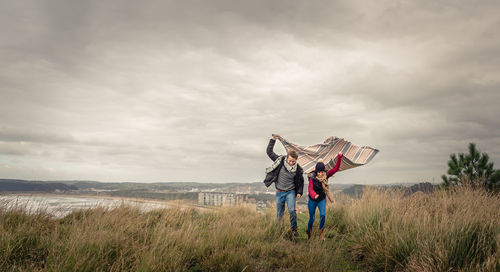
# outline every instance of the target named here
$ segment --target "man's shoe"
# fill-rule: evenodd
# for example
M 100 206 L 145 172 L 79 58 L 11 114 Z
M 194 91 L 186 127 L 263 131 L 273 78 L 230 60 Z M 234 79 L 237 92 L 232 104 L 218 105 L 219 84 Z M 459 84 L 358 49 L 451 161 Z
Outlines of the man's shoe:
M 312 240 L 312 236 L 311 232 L 306 232 L 308 238 L 308 242 L 311 242 Z

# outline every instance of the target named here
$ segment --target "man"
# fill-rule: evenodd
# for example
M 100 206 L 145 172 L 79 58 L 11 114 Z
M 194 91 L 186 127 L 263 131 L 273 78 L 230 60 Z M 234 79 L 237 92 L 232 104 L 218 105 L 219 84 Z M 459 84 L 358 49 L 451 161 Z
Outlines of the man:
M 280 139 L 280 135 L 274 134 L 268 145 L 267 150 L 267 154 L 272 161 L 273 159 L 273 164 L 266 169 L 266 177 L 264 181 L 265 184 L 268 188 L 274 181 L 276 189 L 276 195 L 277 217 L 280 221 L 284 213 L 285 203 L 287 204 L 290 219 L 291 229 L 294 237 L 298 237 L 297 226 L 296 199 L 301 197 L 303 193 L 304 178 L 303 177 L 303 169 L 296 162 L 298 155 L 296 151 L 291 151 L 285 156 L 280 156 L 273 152 L 274 145 L 277 139 Z

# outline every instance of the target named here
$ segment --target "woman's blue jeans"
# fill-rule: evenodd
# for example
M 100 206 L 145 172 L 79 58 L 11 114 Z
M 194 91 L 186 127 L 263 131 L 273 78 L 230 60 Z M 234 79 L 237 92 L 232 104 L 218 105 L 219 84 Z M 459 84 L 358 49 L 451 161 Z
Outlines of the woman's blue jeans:
M 291 228 L 293 229 L 297 229 L 297 225 L 296 202 L 296 195 L 295 190 L 290 190 L 292 191 L 282 192 L 276 192 L 276 196 L 277 216 L 278 220 L 281 220 L 282 217 L 284 212 L 285 206 L 285 201 L 288 208 L 290 219 Z
M 318 207 L 320 213 L 320 217 L 319 228 L 320 230 L 324 228 L 326 212 L 326 198 L 320 201 L 317 201 L 309 199 L 308 200 L 309 221 L 308 222 L 307 232 L 312 232 L 312 229 L 315 217 L 316 207 Z

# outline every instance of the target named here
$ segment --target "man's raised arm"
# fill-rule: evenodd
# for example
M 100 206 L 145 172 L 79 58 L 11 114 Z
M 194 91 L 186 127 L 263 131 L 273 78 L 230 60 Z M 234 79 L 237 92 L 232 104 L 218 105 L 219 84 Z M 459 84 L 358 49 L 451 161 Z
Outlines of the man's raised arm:
M 273 138 L 271 139 L 270 140 L 268 145 L 267 148 L 266 152 L 270 159 L 274 161 L 280 156 L 278 155 L 273 151 L 276 140 L 277 139 L 278 139 L 281 137 L 277 134 L 273 134 Z

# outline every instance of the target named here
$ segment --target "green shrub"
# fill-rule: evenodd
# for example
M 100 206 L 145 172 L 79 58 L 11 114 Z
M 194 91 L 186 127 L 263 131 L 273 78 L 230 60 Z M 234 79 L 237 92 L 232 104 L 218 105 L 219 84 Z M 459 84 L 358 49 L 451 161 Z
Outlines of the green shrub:
M 448 264 L 450 268 L 460 268 L 473 267 L 486 261 L 488 257 L 495 253 L 497 250 L 497 243 L 495 239 L 495 234 L 492 227 L 484 226 L 477 222 L 469 223 L 457 227 L 445 238 L 445 248 L 448 254 Z

